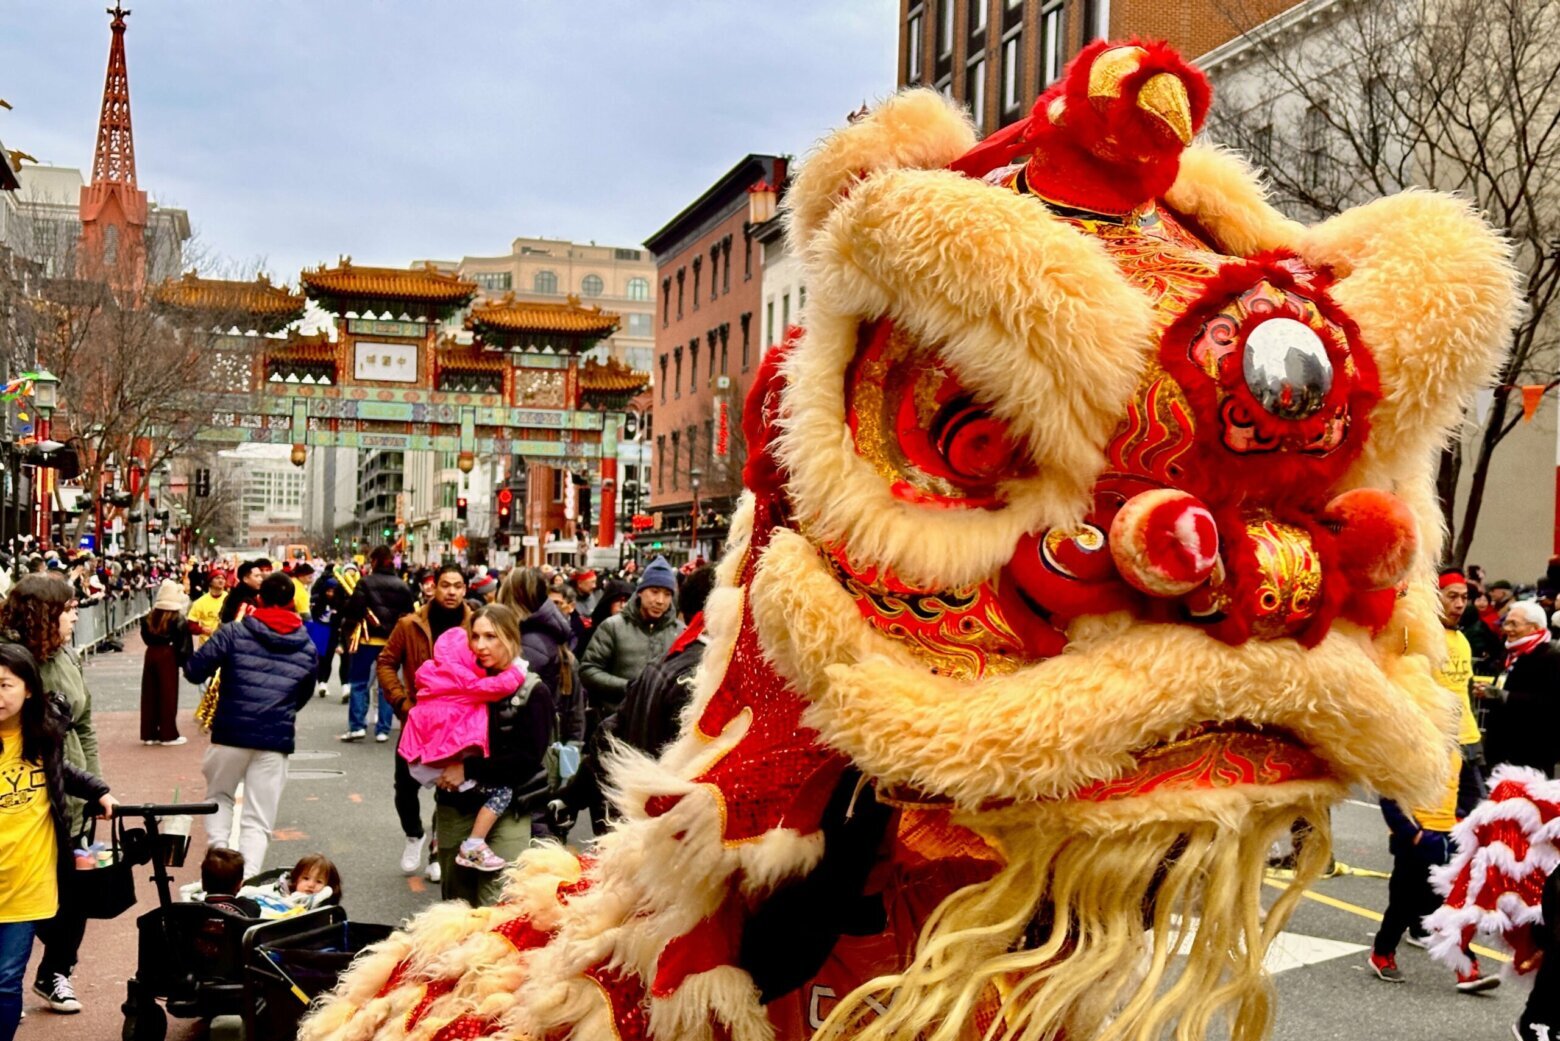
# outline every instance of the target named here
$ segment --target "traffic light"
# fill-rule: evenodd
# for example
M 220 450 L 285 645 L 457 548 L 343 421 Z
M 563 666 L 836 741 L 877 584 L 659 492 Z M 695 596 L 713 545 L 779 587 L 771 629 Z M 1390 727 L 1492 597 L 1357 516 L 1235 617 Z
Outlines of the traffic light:
M 456 516 L 458 520 L 467 520 L 468 516 L 468 500 L 464 497 L 459 497 L 456 501 Z
M 392 535 L 392 529 L 386 526 L 382 531 L 382 535 L 385 540 L 389 540 Z
M 498 526 L 501 531 L 507 529 L 511 516 L 513 493 L 508 487 L 500 489 L 497 495 L 498 509 Z
M 203 498 L 208 497 L 211 491 L 210 470 L 207 468 L 199 468 L 195 473 L 195 496 Z

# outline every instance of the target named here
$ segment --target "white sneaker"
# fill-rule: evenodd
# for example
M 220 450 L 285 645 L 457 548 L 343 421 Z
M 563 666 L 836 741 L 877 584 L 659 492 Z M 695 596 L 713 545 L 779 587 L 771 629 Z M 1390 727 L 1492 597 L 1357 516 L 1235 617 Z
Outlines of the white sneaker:
M 180 746 L 187 743 L 187 737 L 182 735 L 172 740 L 159 742 L 163 746 Z
M 316 686 L 316 693 L 318 697 L 323 698 L 328 695 L 328 684 L 324 682 L 318 682 Z
M 34 993 L 43 998 L 50 1008 L 56 1012 L 66 1014 L 80 1013 L 82 1006 L 76 995 L 70 978 L 59 974 L 55 974 L 47 981 L 40 979 L 34 982 L 33 989 Z
M 428 881 L 435 883 L 441 882 L 442 874 L 441 868 L 439 862 L 435 859 L 430 859 L 425 872 L 425 876 Z
M 389 734 L 385 733 L 377 733 L 374 739 L 376 743 L 387 743 L 389 740 Z
M 400 860 L 400 870 L 407 875 L 416 874 L 429 840 L 427 834 L 418 838 L 407 838 L 405 847 Z

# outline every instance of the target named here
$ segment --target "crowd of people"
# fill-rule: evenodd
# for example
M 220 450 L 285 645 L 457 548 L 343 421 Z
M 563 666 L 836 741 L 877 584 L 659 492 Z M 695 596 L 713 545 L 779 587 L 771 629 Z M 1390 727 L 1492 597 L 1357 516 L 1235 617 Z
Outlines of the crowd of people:
M 654 756 L 674 739 L 704 647 L 703 607 L 714 581 L 709 565 L 674 568 L 662 558 L 606 576 L 590 570 L 518 567 L 504 571 L 456 565 L 407 570 L 387 547 L 377 547 L 362 561 L 124 562 L 40 557 L 9 585 L 0 610 L 0 809 L 0 1018 L 0 1041 L 13 1037 L 34 936 L 43 942 L 33 989 L 57 1012 L 80 1010 L 71 980 L 87 921 L 69 899 L 71 855 L 88 817 L 114 805 L 99 760 L 91 696 L 71 638 L 81 604 L 134 589 L 155 589 L 150 611 L 139 622 L 144 645 L 140 736 L 145 745 L 178 745 L 179 676 L 204 689 L 197 718 L 211 735 L 202 763 L 207 798 L 219 805 L 207 828 L 206 898 L 248 912 L 247 880 L 262 879 L 302 707 L 328 695 L 332 671 L 340 676 L 345 715 L 341 742 L 397 742 L 387 774 L 404 842 L 397 866 L 408 875 L 424 871 L 445 897 L 492 905 L 502 890 L 501 871 L 536 837 L 566 838 L 583 814 L 598 835 L 611 815 L 596 768 L 610 736 Z M 1450 858 L 1453 825 L 1486 794 L 1483 777 L 1492 764 L 1511 761 L 1555 776 L 1560 751 L 1560 655 L 1554 601 L 1560 561 L 1532 588 L 1484 579 L 1477 568 L 1443 572 L 1438 581 L 1448 654 L 1436 677 L 1461 702 L 1460 751 L 1438 805 L 1413 809 L 1382 802 L 1394 864 L 1386 910 L 1369 965 L 1382 980 L 1400 981 L 1396 947 L 1420 941 L 1419 922 L 1438 903 L 1428 873 Z M 328 886 L 340 900 L 341 878 L 329 861 L 316 856 L 270 881 L 283 903 Z M 1477 992 L 1499 984 L 1474 963 L 1455 986 Z M 422 790 L 432 789 L 432 817 L 425 817 Z

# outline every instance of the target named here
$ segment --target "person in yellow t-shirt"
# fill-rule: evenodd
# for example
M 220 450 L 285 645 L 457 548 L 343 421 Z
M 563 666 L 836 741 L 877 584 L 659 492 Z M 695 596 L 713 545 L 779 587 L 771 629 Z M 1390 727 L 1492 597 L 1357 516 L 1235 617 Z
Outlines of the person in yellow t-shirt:
M 1459 623 L 1468 605 L 1469 593 L 1466 578 L 1459 570 L 1442 571 L 1438 579 L 1441 616 L 1447 642 L 1447 656 L 1435 675 L 1437 682 L 1457 698 L 1460 713 L 1458 735 L 1461 757 L 1456 814 L 1460 820 L 1488 795 L 1483 773 L 1484 759 L 1482 737 L 1472 708 L 1471 691 L 1473 672 L 1471 646 Z
M 22 1010 L 22 989 L 37 922 L 52 919 L 58 910 L 63 872 L 75 868 L 65 818 L 65 795 L 72 795 L 111 813 L 116 803 L 103 781 L 69 765 L 63 757 L 64 710 L 46 695 L 32 654 L 19 644 L 0 643 L 0 1041 L 13 1041 Z
M 227 593 L 227 573 L 218 569 L 212 569 L 207 592 L 192 602 L 187 617 L 197 648 L 213 634 L 221 623 L 221 612 Z

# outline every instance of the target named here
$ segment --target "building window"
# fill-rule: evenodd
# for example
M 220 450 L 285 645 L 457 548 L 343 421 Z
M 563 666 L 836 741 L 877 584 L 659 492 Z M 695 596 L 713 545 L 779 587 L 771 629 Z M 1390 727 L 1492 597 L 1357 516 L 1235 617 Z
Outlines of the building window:
M 988 0 L 971 0 L 969 7 L 969 30 L 972 38 L 982 36 L 987 29 L 988 11 Z
M 907 24 L 906 83 L 918 83 L 923 75 L 923 53 L 924 46 L 923 31 L 923 16 L 919 12 L 908 20 Z
M 766 349 L 776 343 L 775 332 L 775 307 L 772 297 L 766 304 L 766 327 L 767 331 L 765 339 L 765 345 Z
M 1083 40 L 1085 44 L 1095 39 L 1108 38 L 1110 34 L 1110 7 L 1109 0 L 1085 0 L 1083 7 Z
M 471 276 L 478 286 L 485 291 L 504 291 L 512 288 L 512 274 L 508 272 L 478 272 Z
M 985 115 L 985 93 L 986 63 L 984 58 L 979 58 L 967 66 L 965 98 L 977 125 L 982 125 Z
M 744 280 L 750 280 L 752 276 L 753 242 L 750 228 L 744 228 L 745 252 L 745 271 Z
M 720 351 L 720 374 L 725 376 L 728 372 L 728 357 L 729 323 L 723 323 L 719 329 Z
M 649 283 L 647 279 L 640 277 L 635 277 L 628 280 L 625 289 L 626 298 L 632 301 L 647 301 L 649 297 Z
M 1313 105 L 1305 113 L 1302 129 L 1303 141 L 1303 174 L 1306 184 L 1318 188 L 1326 178 L 1328 171 L 1326 148 L 1328 117 L 1326 109 L 1321 106 Z
M 700 346 L 699 338 L 695 337 L 689 344 L 690 365 L 689 374 L 689 393 L 697 393 L 697 368 Z
M 637 337 L 649 337 L 653 335 L 652 324 L 652 316 L 644 313 L 632 313 L 625 316 L 626 320 L 625 331 L 627 335 Z
M 711 276 L 710 280 L 711 294 L 711 300 L 714 301 L 718 295 L 718 277 L 720 266 L 720 247 L 718 243 L 711 248 L 710 256 L 711 260 Z
M 669 359 L 667 353 L 662 353 L 659 358 L 660 374 L 660 400 L 662 404 L 666 404 L 666 394 L 668 363 Z
M 953 88 L 951 76 L 945 76 L 936 83 L 936 89 L 945 99 L 953 100 Z
M 694 310 L 698 310 L 700 305 L 700 290 L 702 267 L 702 256 L 694 258 L 692 266 L 693 272 L 692 298 Z
M 670 301 L 671 279 L 668 277 L 662 280 L 663 299 L 662 300 L 662 308 L 663 328 L 669 324 L 670 312 Z
M 557 276 L 552 270 L 544 270 L 536 273 L 533 279 L 533 291 L 539 294 L 546 294 L 555 295 L 558 291 L 558 283 Z
M 742 371 L 748 371 L 750 364 L 751 330 L 752 312 L 744 312 L 740 318 L 742 337 Z
M 1065 44 L 1064 0 L 1053 0 L 1042 9 L 1041 18 L 1040 66 L 1042 89 L 1056 81 L 1061 74 Z
M 782 304 L 780 334 L 783 338 L 790 326 L 791 298 L 790 293 L 782 294 Z
M 680 398 L 682 390 L 682 367 L 683 348 L 679 345 L 674 351 L 674 370 L 675 374 L 674 385 L 674 398 Z
M 686 268 L 679 268 L 676 275 L 677 283 L 677 301 L 676 316 L 680 321 L 684 313 L 684 293 Z
M 688 452 L 688 466 L 691 476 L 691 471 L 698 467 L 698 457 L 697 453 L 698 439 L 698 428 L 695 424 L 687 427 L 686 433 Z
M 708 330 L 706 337 L 709 357 L 708 370 L 706 382 L 711 382 L 714 376 L 715 362 L 715 353 L 718 336 L 718 328 Z
M 939 57 L 947 57 L 952 54 L 953 44 L 955 13 L 955 5 L 954 0 L 937 0 L 938 17 L 937 28 L 937 53 Z
M 1272 152 L 1273 127 L 1271 123 L 1266 123 L 1253 132 L 1251 139 L 1252 160 L 1258 162 L 1259 165 L 1265 165 L 1269 162 Z
M 641 251 L 636 249 L 616 248 L 614 252 L 616 261 L 638 261 L 641 257 Z
M 603 294 L 604 288 L 603 280 L 597 275 L 591 274 L 584 277 L 581 284 L 582 295 L 586 297 L 597 297 Z
M 666 440 L 665 435 L 658 435 L 655 442 L 656 478 L 657 491 L 664 490 L 665 480 Z
M 721 248 L 724 260 L 724 270 L 722 284 L 722 293 L 730 293 L 730 256 L 732 245 L 732 238 L 729 234 L 722 241 Z
M 681 462 L 681 455 L 680 432 L 675 430 L 671 434 L 672 472 L 671 486 L 673 490 L 679 489 L 679 470 Z
M 714 453 L 715 441 L 713 420 L 706 420 L 704 424 L 704 440 L 706 460 L 705 472 L 714 472 Z
M 1004 115 L 1018 112 L 1022 99 L 1023 60 L 1022 39 L 1022 32 L 1020 28 L 1003 41 L 1001 55 L 1002 67 L 1001 108 Z

